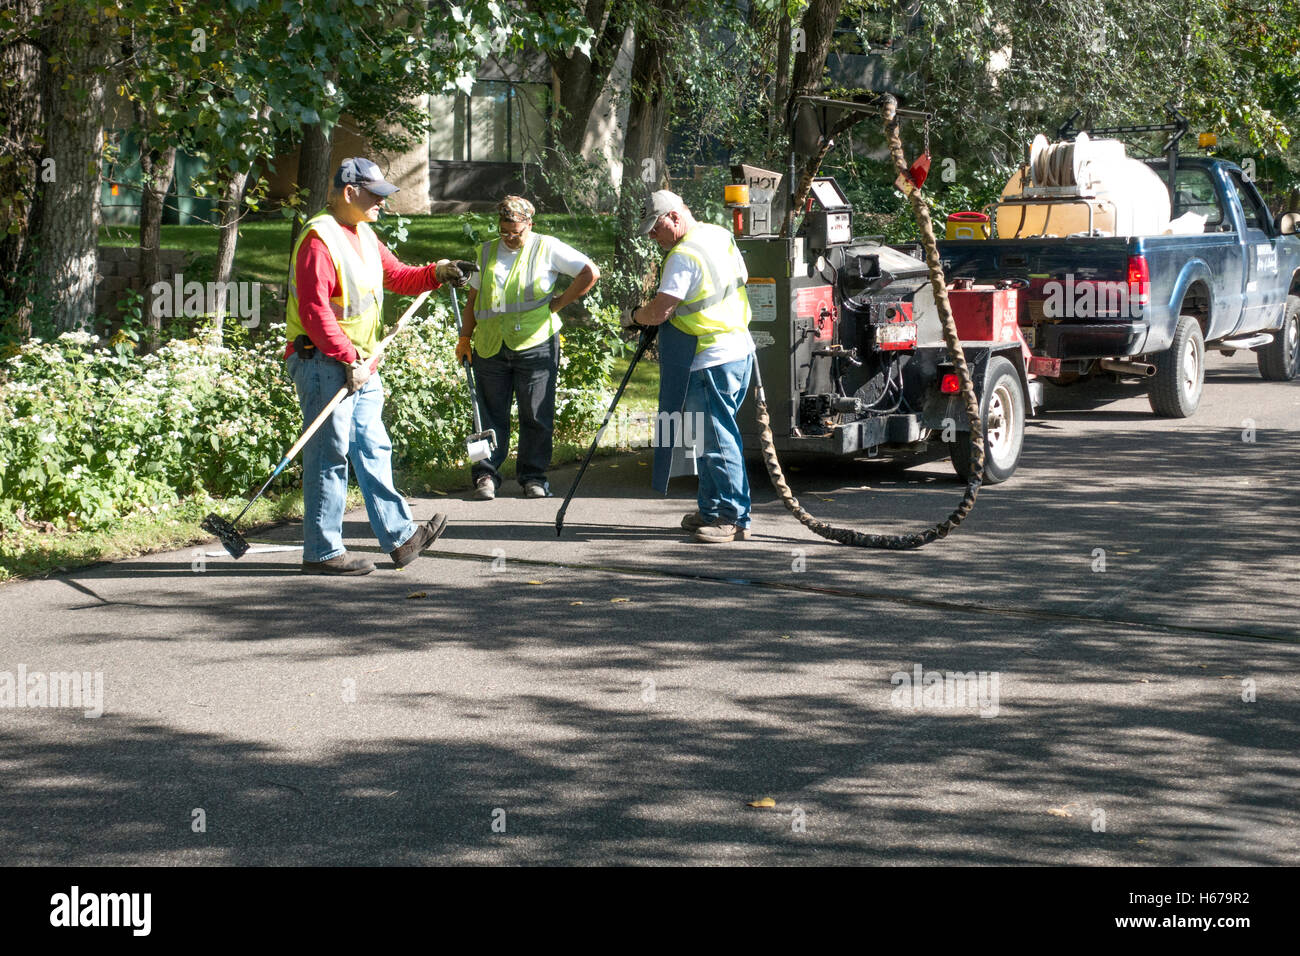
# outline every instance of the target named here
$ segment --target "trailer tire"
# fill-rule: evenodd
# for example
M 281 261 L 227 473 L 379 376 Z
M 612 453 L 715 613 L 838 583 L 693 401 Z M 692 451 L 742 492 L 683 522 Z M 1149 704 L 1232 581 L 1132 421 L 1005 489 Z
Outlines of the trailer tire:
M 1022 449 L 1028 402 L 1020 376 L 1012 363 L 1003 356 L 994 356 L 988 363 L 985 386 L 981 400 L 981 416 L 985 437 L 985 460 L 982 483 L 989 486 L 1010 479 L 1016 470 Z M 969 481 L 973 473 L 972 451 L 969 433 L 961 433 L 957 441 L 947 443 L 954 469 L 959 478 Z
M 1282 327 L 1274 336 L 1273 342 L 1257 350 L 1258 367 L 1263 379 L 1269 381 L 1291 381 L 1300 376 L 1300 296 L 1290 295 L 1287 299 Z
M 1205 374 L 1205 345 L 1199 325 L 1194 316 L 1184 315 L 1179 318 L 1178 325 L 1169 348 L 1155 356 L 1156 373 L 1150 380 L 1148 396 L 1152 410 L 1159 416 L 1173 418 L 1188 418 L 1197 410 L 1203 389 Z

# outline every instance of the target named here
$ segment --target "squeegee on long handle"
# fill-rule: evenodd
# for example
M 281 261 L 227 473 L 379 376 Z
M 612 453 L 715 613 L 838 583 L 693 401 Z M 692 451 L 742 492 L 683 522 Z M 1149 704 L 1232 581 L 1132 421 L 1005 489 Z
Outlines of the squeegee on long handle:
M 237 558 L 247 551 L 247 544 L 238 533 L 235 526 L 289 464 L 316 431 L 350 392 L 345 385 L 340 389 L 284 455 L 266 482 L 248 502 L 232 523 L 212 513 L 201 523 L 201 527 L 218 536 L 230 554 Z M 429 296 L 431 291 L 425 291 L 416 298 L 402 315 L 391 333 L 379 342 L 375 353 L 366 363 L 373 374 L 386 348 L 405 327 L 411 317 Z

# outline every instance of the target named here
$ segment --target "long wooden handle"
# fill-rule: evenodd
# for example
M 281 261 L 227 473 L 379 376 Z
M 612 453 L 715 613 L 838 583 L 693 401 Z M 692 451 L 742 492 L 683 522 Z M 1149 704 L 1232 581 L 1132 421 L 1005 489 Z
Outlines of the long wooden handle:
M 335 409 L 350 392 L 345 384 L 333 397 L 316 418 L 304 431 L 292 447 L 285 454 L 282 460 L 282 465 L 293 459 L 324 421 L 328 419 Z M 371 373 L 375 371 L 379 360 L 390 343 L 404 328 L 413 314 L 430 295 L 431 291 L 425 291 L 419 295 L 402 315 L 391 333 L 378 343 L 376 352 L 367 363 Z

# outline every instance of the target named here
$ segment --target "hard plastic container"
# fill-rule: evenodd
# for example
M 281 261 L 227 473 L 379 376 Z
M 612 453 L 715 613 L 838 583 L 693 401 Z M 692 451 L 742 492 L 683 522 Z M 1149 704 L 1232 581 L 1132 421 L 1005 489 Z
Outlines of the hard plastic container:
M 1073 145 L 1070 175 L 1066 182 L 1052 185 L 1058 193 L 1075 193 L 1050 203 L 1000 204 L 996 213 L 996 232 L 999 239 L 1038 236 L 1065 237 L 1088 233 L 1091 207 L 1091 226 L 1095 232 L 1108 236 L 1141 236 L 1162 234 L 1169 227 L 1170 207 L 1168 191 L 1160 177 L 1145 163 L 1125 157 L 1123 144 L 1113 140 L 1091 140 L 1081 133 Z M 1002 192 L 1003 199 L 1023 197 L 1025 190 L 1022 171 L 1017 170 Z M 1030 165 L 1036 162 L 1041 150 L 1049 148 L 1044 137 L 1035 139 Z M 1072 144 L 1057 144 L 1051 148 L 1058 149 Z
M 982 212 L 972 211 L 961 211 L 950 214 L 946 221 L 946 239 L 988 239 L 991 235 L 991 228 L 990 217 Z

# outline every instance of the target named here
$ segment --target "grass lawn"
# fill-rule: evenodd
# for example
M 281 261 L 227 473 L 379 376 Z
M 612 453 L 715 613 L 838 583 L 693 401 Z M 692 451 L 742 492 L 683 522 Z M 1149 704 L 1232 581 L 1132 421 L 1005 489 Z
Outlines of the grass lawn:
M 236 280 L 283 283 L 286 279 L 290 250 L 291 223 L 286 218 L 246 222 L 240 226 L 234 271 Z M 399 258 L 410 264 L 420 264 L 442 258 L 474 258 L 475 247 L 466 236 L 460 215 L 409 216 L 408 237 L 395 251 Z M 537 231 L 556 237 L 580 250 L 602 265 L 607 264 L 612 257 L 617 220 L 609 216 L 572 216 L 561 214 L 540 214 L 535 221 Z M 166 249 L 184 249 L 192 254 L 199 269 L 210 273 L 215 264 L 217 233 L 213 227 L 205 225 L 162 226 L 162 247 Z M 133 226 L 106 226 L 101 228 L 100 245 L 114 247 L 132 247 L 138 244 L 138 228 Z M 484 227 L 495 220 L 480 217 L 476 222 L 480 235 L 485 235 Z

